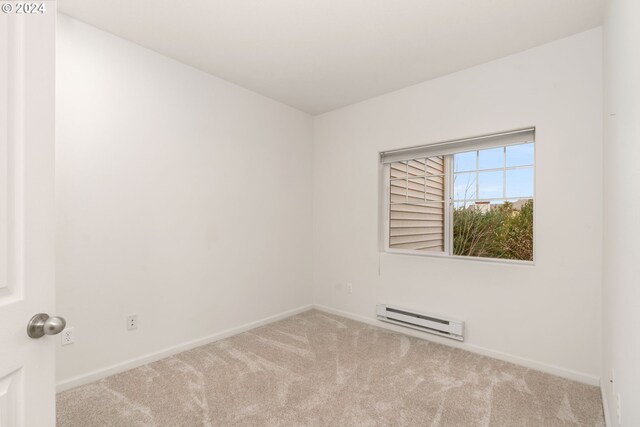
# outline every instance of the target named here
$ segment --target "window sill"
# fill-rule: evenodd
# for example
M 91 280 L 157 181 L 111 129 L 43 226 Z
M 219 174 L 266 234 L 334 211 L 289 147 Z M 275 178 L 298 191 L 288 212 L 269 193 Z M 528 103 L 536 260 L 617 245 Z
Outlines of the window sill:
M 414 257 L 422 257 L 462 261 L 468 261 L 484 263 L 489 263 L 510 265 L 519 266 L 531 267 L 536 265 L 535 256 L 533 261 L 494 258 L 466 256 L 450 255 L 446 253 L 442 252 L 427 253 L 413 250 L 391 249 L 388 248 L 381 251 L 382 254 L 401 255 L 406 255 Z

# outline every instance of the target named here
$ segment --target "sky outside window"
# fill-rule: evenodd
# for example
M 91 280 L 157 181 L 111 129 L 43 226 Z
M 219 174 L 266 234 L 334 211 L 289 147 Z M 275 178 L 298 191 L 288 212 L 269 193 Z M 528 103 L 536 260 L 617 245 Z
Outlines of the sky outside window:
M 534 186 L 534 143 L 528 143 L 510 146 L 493 148 L 475 151 L 454 154 L 454 200 L 517 198 L 532 198 Z M 503 203 L 503 200 L 493 200 L 492 203 Z

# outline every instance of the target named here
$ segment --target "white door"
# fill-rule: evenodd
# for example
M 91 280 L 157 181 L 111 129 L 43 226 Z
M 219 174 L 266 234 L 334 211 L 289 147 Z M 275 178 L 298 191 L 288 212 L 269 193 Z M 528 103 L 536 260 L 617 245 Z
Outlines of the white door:
M 38 339 L 27 337 L 27 323 L 34 314 L 43 312 L 54 315 L 54 91 L 55 28 L 56 10 L 54 1 L 37 2 L 45 6 L 39 10 L 25 10 L 25 3 L 0 0 L 0 312 L 0 427 L 46 427 L 55 425 L 54 337 L 46 335 Z

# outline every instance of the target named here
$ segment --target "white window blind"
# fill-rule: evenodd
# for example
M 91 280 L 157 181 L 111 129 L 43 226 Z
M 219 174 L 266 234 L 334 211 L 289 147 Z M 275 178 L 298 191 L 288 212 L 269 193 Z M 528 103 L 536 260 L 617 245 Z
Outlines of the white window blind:
M 461 152 L 501 146 L 511 145 L 534 141 L 534 128 L 524 129 L 472 138 L 462 139 L 396 150 L 387 151 L 380 153 L 381 162 L 385 164 L 396 162 L 405 161 L 417 158 L 425 158 L 435 156 L 449 155 Z

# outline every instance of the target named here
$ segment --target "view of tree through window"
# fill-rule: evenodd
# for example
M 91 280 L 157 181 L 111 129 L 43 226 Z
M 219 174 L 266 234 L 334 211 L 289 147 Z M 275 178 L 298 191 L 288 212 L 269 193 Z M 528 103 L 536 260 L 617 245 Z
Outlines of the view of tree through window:
M 533 260 L 533 196 L 534 176 L 533 172 L 534 156 L 533 143 L 515 145 L 461 153 L 453 155 L 453 254 L 458 255 L 523 260 Z

